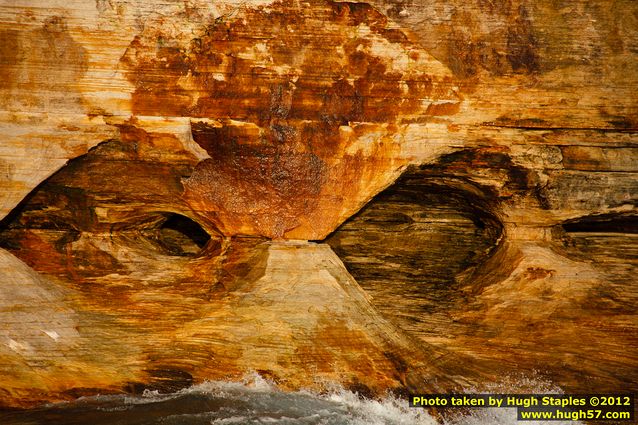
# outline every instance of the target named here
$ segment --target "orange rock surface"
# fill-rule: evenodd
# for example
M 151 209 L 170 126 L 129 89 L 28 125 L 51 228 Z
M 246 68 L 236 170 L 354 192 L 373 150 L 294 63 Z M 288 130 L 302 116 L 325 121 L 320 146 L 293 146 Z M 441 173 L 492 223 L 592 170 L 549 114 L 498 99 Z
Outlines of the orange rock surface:
M 638 150 L 638 9 L 636 2 L 436 0 L 427 4 L 400 0 L 342 1 L 269 1 L 14 0 L 0 3 L 0 272 L 5 278 L 0 290 L 0 406 L 24 407 L 89 394 L 157 389 L 169 391 L 209 379 L 236 379 L 255 370 L 287 389 L 320 388 L 335 382 L 371 395 L 394 391 L 444 391 L 469 387 L 480 388 L 514 374 L 537 374 L 569 392 L 638 391 L 637 239 Z

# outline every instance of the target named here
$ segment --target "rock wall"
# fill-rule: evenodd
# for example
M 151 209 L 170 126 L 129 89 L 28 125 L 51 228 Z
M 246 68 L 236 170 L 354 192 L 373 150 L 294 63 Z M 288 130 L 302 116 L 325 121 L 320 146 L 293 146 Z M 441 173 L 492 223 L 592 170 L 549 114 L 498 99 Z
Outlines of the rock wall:
M 318 387 L 335 381 L 370 395 L 386 390 L 441 391 L 500 382 L 513 374 L 538 374 L 569 391 L 634 391 L 638 389 L 636 253 L 638 174 L 638 5 L 632 1 L 456 1 L 230 1 L 46 0 L 0 0 L 0 216 L 0 269 L 6 280 L 0 288 L 0 405 L 23 406 L 108 391 L 170 390 L 207 379 L 236 379 L 255 369 L 285 388 Z

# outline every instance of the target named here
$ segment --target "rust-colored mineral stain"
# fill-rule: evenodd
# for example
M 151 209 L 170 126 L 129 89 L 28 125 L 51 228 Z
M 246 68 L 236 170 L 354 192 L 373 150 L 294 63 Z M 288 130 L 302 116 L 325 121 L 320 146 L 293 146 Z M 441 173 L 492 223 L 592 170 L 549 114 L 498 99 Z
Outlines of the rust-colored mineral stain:
M 69 266 L 69 258 L 65 255 L 64 248 L 66 245 L 66 239 L 70 239 L 68 233 L 59 232 L 52 234 L 45 232 L 33 232 L 29 230 L 15 230 L 9 232 L 5 235 L 0 236 L 0 247 L 11 251 L 24 262 L 38 272 L 42 272 L 60 276 L 67 276 L 71 278 L 75 278 Z
M 325 180 L 327 171 L 325 163 L 316 155 L 310 152 L 298 152 L 269 145 L 238 145 L 232 138 L 218 138 L 218 143 L 214 151 L 210 151 L 211 157 L 198 165 L 192 177 L 187 180 L 188 194 L 193 194 L 197 201 L 203 200 L 206 204 L 222 206 L 229 214 L 247 217 L 269 236 L 281 236 L 288 230 L 300 224 L 295 217 L 307 214 L 316 207 L 321 186 Z M 241 227 L 247 220 L 236 222 L 236 227 Z M 195 140 L 199 140 L 198 132 L 194 131 Z M 228 231 L 228 228 L 221 227 L 221 231 Z
M 375 39 L 404 53 L 416 49 L 400 31 L 388 28 L 387 18 L 368 5 L 352 3 L 315 2 L 309 7 L 301 7 L 290 1 L 276 2 L 268 8 L 244 9 L 236 18 L 216 20 L 207 26 L 200 36 L 191 40 L 188 46 L 153 29 L 136 37 L 122 60 L 129 68 L 128 78 L 135 86 L 133 112 L 139 115 L 156 115 L 228 118 L 256 123 L 269 133 L 276 132 L 272 123 L 281 120 L 310 120 L 335 125 L 346 124 L 351 121 L 388 122 L 401 115 L 419 110 L 422 100 L 433 94 L 432 76 L 419 70 L 399 70 L 387 69 L 393 63 L 389 53 L 377 52 L 373 45 Z
M 332 215 L 348 209 L 344 204 L 372 194 L 358 195 L 368 189 L 355 181 L 346 181 L 336 170 L 350 170 L 359 161 L 345 150 L 355 140 L 344 136 L 343 129 L 367 123 L 358 129 L 355 137 L 378 139 L 380 134 L 391 136 L 405 120 L 423 114 L 430 104 L 428 115 L 448 115 L 457 113 L 460 100 L 447 71 L 411 41 L 404 32 L 391 28 L 387 18 L 367 4 L 318 1 L 302 6 L 292 1 L 279 1 L 267 7 L 252 8 L 242 7 L 231 17 L 221 17 L 205 25 L 199 35 L 189 40 L 150 29 L 136 36 L 121 60 L 128 69 L 128 78 L 134 85 L 133 112 L 140 115 L 193 116 L 193 138 L 212 158 L 197 165 L 191 178 L 185 181 L 186 197 L 193 207 L 205 214 L 226 234 L 254 234 L 278 238 L 301 226 L 314 228 L 296 232 L 295 237 L 314 239 L 331 231 L 337 219 L 316 213 L 322 200 L 330 197 Z M 359 173 L 359 177 L 375 175 L 368 168 L 380 165 L 371 161 Z M 440 99 L 448 101 L 445 105 L 434 103 Z M 335 181 L 341 186 L 335 194 Z

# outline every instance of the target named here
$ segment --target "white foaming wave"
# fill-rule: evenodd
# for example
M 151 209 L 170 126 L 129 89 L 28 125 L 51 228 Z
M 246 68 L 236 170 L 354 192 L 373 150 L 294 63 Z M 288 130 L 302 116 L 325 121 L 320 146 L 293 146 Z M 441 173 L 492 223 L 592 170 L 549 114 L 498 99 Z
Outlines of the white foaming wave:
M 473 409 L 467 414 L 442 419 L 433 417 L 425 409 L 409 407 L 408 400 L 390 395 L 377 400 L 364 398 L 354 392 L 338 387 L 325 393 L 303 390 L 292 392 L 281 391 L 276 384 L 253 372 L 240 381 L 207 381 L 171 394 L 161 394 L 156 391 L 146 391 L 140 396 L 98 396 L 90 399 L 107 404 L 96 408 L 103 411 L 120 411 L 140 405 L 168 402 L 188 403 L 189 397 L 202 397 L 215 401 L 211 406 L 211 410 L 164 416 L 162 424 L 210 423 L 214 425 L 253 424 L 302 425 L 520 425 L 516 418 L 516 408 L 489 408 Z M 503 383 L 483 390 L 469 389 L 465 393 L 513 393 L 520 392 L 531 393 L 563 393 L 560 389 L 536 377 L 503 377 Z M 525 425 L 578 425 L 583 423 L 572 421 L 559 422 L 526 421 Z M 523 387 L 527 391 L 518 391 Z
M 415 408 L 410 407 L 407 401 L 396 397 L 390 394 L 381 400 L 366 399 L 361 397 L 357 394 L 347 390 L 342 389 L 324 396 L 326 399 L 347 407 L 347 409 L 351 416 L 351 425 L 436 425 L 439 423 L 423 409 Z
M 481 390 L 474 388 L 467 389 L 464 393 L 473 394 L 471 393 L 514 394 L 518 393 L 529 394 L 562 394 L 565 392 L 561 388 L 537 374 L 534 373 L 530 375 L 514 374 L 502 376 L 502 382 L 484 386 L 486 387 Z M 517 412 L 516 408 L 481 408 L 479 409 L 473 409 L 469 415 L 459 416 L 455 418 L 444 420 L 442 425 L 520 425 L 523 423 L 526 425 L 585 425 L 579 421 L 527 421 L 522 422 L 517 420 Z
M 345 425 L 521 425 L 517 419 L 515 408 L 488 408 L 474 409 L 468 414 L 449 419 L 435 419 L 424 409 L 410 407 L 408 401 L 389 395 L 380 400 L 368 399 L 343 388 L 336 388 L 325 394 L 320 394 L 310 391 L 301 391 L 289 393 L 290 397 L 314 398 L 333 403 L 332 418 L 336 412 Z M 512 375 L 504 378 L 502 383 L 493 385 L 488 391 L 484 390 L 468 389 L 465 393 L 514 393 L 518 392 L 549 393 L 563 393 L 562 389 L 537 376 Z M 191 387 L 190 391 L 211 391 L 219 395 L 218 391 L 226 392 L 230 387 L 234 391 L 262 392 L 279 391 L 276 385 L 256 373 L 248 376 L 241 383 L 221 382 L 210 382 Z M 299 418 L 294 422 L 273 418 L 262 418 L 263 423 L 276 423 L 280 424 L 297 423 L 334 423 L 322 421 L 305 421 L 317 416 L 325 419 L 330 416 L 326 411 L 304 418 Z M 526 421 L 526 425 L 584 425 L 578 421 Z M 233 422 L 218 422 L 214 424 L 234 423 Z M 524 387 L 527 391 L 518 391 Z
M 210 413 L 211 419 L 210 423 L 215 425 L 242 424 L 309 425 L 313 424 L 340 425 L 435 425 L 439 424 L 423 409 L 411 408 L 406 400 L 389 395 L 380 400 L 366 399 L 353 392 L 337 386 L 325 394 L 307 390 L 288 392 L 281 391 L 276 384 L 255 373 L 251 373 L 239 381 L 207 381 L 184 389 L 170 395 L 153 392 L 145 392 L 142 398 L 127 399 L 127 403 L 152 403 L 190 394 L 195 395 L 205 395 L 230 401 L 237 400 L 250 405 L 250 410 L 225 411 L 223 409 Z M 183 415 L 181 420 L 187 420 Z

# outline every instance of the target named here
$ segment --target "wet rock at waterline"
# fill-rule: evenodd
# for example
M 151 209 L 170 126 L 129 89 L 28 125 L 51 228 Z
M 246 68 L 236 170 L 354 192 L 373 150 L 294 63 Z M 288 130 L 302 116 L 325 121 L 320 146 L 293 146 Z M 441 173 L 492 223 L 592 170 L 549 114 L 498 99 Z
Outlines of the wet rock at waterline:
M 0 3 L 0 213 L 0 351 L 0 405 L 22 407 L 104 393 L 175 392 L 208 380 L 236 380 L 254 371 L 287 390 L 330 388 L 335 383 L 364 395 L 484 388 L 506 376 L 537 374 L 568 392 L 638 391 L 637 251 L 638 135 L 637 5 L 630 1 L 600 3 L 437 1 L 426 4 L 382 0 L 366 2 L 223 1 L 147 2 L 127 0 Z

